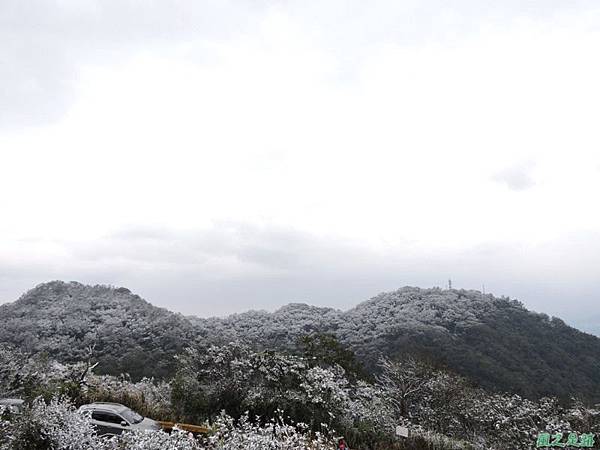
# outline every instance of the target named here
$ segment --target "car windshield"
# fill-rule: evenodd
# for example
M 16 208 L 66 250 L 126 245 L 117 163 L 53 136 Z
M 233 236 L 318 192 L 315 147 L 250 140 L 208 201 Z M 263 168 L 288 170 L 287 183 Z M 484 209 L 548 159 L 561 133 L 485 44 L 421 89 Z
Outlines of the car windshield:
M 134 411 L 130 409 L 126 408 L 119 412 L 129 423 L 133 424 L 141 422 L 143 419 L 143 417 Z

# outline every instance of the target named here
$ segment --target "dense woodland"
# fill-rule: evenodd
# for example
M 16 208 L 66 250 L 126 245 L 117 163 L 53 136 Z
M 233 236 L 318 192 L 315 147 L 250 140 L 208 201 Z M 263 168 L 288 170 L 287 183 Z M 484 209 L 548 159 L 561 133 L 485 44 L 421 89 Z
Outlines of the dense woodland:
M 0 449 L 156 449 L 169 448 L 219 450 L 229 448 L 333 449 L 336 437 L 344 436 L 355 449 L 525 449 L 533 447 L 539 432 L 571 434 L 572 439 L 600 431 L 600 413 L 595 407 L 600 389 L 600 339 L 566 326 L 561 320 L 528 311 L 518 302 L 473 291 L 407 288 L 379 295 L 346 312 L 292 303 L 273 313 L 259 311 L 212 319 L 187 317 L 153 306 L 125 288 L 54 282 L 38 286 L 13 303 L 0 306 L 0 397 L 22 397 L 29 403 L 23 414 L 15 416 L 0 410 Z M 88 418 L 77 413 L 75 407 L 93 401 L 113 401 L 125 404 L 151 418 L 207 425 L 212 430 L 208 436 L 190 439 L 185 433 L 131 433 L 118 438 L 98 440 Z M 402 441 L 393 435 L 397 424 L 411 429 L 411 438 Z
M 193 340 L 194 330 L 188 320 L 183 317 L 152 305 L 124 288 L 112 288 L 105 286 L 86 286 L 79 283 L 52 282 L 40 285 L 27 293 L 14 303 L 0 305 L 0 315 L 4 324 L 0 329 L 0 342 L 11 343 L 27 353 L 45 352 L 51 357 L 64 362 L 78 362 L 87 356 L 88 348 L 92 346 L 104 371 L 113 374 L 127 373 L 136 380 L 144 376 L 165 377 L 173 373 L 174 367 L 173 356 Z
M 42 353 L 67 364 L 81 361 L 92 346 L 101 373 L 116 375 L 127 372 L 134 381 L 143 377 L 172 378 L 176 369 L 175 356 L 191 345 L 223 345 L 233 341 L 245 342 L 256 350 L 274 350 L 300 355 L 302 337 L 311 334 L 330 334 L 355 354 L 367 373 L 375 375 L 379 372 L 378 361 L 382 355 L 392 359 L 412 355 L 464 376 L 489 391 L 514 393 L 534 399 L 553 395 L 566 402 L 575 395 L 591 403 L 600 402 L 600 339 L 570 327 L 559 319 L 528 311 L 518 301 L 481 294 L 477 291 L 406 288 L 379 295 L 347 311 L 316 307 L 303 304 L 290 304 L 274 312 L 254 311 L 222 318 L 203 319 L 183 316 L 152 305 L 126 289 L 103 286 L 87 286 L 77 283 L 51 282 L 36 287 L 13 303 L 0 305 L 3 326 L 0 330 L 0 342 L 8 343 L 29 354 Z
M 307 335 L 299 344 L 302 354 L 254 350 L 244 343 L 234 342 L 220 346 L 189 346 L 175 357 L 175 376 L 166 380 L 143 379 L 134 383 L 128 376 L 101 375 L 94 373 L 94 358 L 91 349 L 85 362 L 62 364 L 42 354 L 28 355 L 7 345 L 0 345 L 0 396 L 22 397 L 29 402 L 23 413 L 15 415 L 0 407 L 0 450 L 32 449 L 109 450 L 128 449 L 161 450 L 166 448 L 181 449 L 223 450 L 232 448 L 321 450 L 334 448 L 337 438 L 342 435 L 354 449 L 438 449 L 442 450 L 475 449 L 528 449 L 534 447 L 540 432 L 557 433 L 582 439 L 600 431 L 600 412 L 575 399 L 563 406 L 555 397 L 533 401 L 514 394 L 497 394 L 481 389 L 463 377 L 413 357 L 395 359 L 381 358 L 378 363 L 379 373 L 371 378 L 351 352 L 330 335 Z M 181 432 L 132 432 L 109 439 L 100 439 L 94 433 L 89 418 L 76 412 L 75 407 L 94 401 L 111 401 L 125 404 L 151 418 L 208 425 L 210 434 L 193 438 Z M 394 436 L 394 428 L 400 424 L 410 428 L 411 438 L 401 439 Z

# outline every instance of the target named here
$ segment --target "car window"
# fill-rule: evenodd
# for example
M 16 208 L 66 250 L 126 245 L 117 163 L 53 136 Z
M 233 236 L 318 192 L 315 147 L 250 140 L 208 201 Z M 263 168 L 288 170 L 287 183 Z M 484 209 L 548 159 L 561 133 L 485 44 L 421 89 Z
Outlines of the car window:
M 134 411 L 128 408 L 121 411 L 120 412 L 121 415 L 129 422 L 134 424 L 142 421 L 143 417 Z
M 120 424 L 123 420 L 123 418 L 115 414 L 108 412 L 98 411 L 94 411 L 92 414 L 92 419 L 94 420 L 115 424 Z

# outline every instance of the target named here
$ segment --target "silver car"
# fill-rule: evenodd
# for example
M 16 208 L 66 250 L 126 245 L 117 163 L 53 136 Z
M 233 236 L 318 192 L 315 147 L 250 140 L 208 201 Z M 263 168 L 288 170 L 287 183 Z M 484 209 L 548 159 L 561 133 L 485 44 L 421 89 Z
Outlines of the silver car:
M 0 401 L 0 410 L 5 410 L 13 414 L 17 414 L 21 412 L 24 406 L 24 400 L 17 398 L 2 398 Z
M 83 413 L 87 413 L 91 415 L 91 422 L 96 429 L 98 435 L 118 435 L 129 430 L 161 430 L 159 423 L 149 418 L 145 418 L 126 406 L 117 403 L 99 402 L 87 404 L 80 407 L 79 411 Z

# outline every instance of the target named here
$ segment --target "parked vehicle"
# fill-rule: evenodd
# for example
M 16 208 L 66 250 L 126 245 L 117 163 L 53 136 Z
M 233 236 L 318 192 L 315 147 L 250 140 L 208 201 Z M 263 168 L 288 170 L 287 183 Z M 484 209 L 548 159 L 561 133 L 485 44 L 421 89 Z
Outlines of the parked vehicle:
M 79 408 L 80 413 L 90 413 L 92 423 L 96 429 L 98 435 L 118 435 L 129 430 L 160 430 L 161 428 L 157 422 L 149 418 L 145 418 L 129 408 L 117 403 L 98 402 L 84 405 Z
M 25 401 L 21 399 L 17 398 L 2 398 L 0 401 L 0 408 L 8 411 L 9 413 L 16 414 L 20 413 L 24 407 Z

